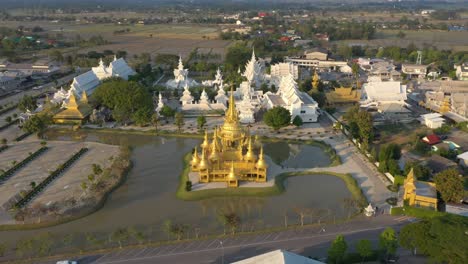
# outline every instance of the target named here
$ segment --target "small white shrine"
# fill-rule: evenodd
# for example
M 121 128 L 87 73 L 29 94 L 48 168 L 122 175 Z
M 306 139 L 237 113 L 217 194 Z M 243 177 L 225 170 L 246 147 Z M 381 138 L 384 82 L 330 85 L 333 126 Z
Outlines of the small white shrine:
M 188 69 L 184 69 L 184 67 L 181 56 L 179 59 L 178 67 L 173 71 L 174 77 L 174 79 L 168 80 L 165 85 L 169 88 L 175 89 L 187 86 L 191 87 L 199 85 L 195 80 L 189 78 L 188 75 Z
M 215 110 L 220 110 L 224 111 L 226 108 L 226 104 L 227 98 L 223 89 L 222 86 L 218 89 L 218 93 L 215 98 L 215 101 L 210 101 L 209 97 L 204 88 L 198 101 L 195 101 L 192 95 L 187 84 L 184 88 L 183 94 L 179 100 L 182 105 L 182 111 L 195 112 L 207 112 Z
M 259 61 L 256 59 L 254 50 L 253 49 L 251 59 L 249 60 L 245 66 L 245 70 L 242 74 L 242 76 L 246 78 L 248 83 L 257 87 L 260 87 L 261 83 L 263 82 L 264 76 L 263 68 Z
M 156 109 L 155 108 L 156 113 L 158 113 L 159 114 L 162 109 L 163 108 L 165 104 L 164 105 L 164 101 L 162 97 L 162 93 L 159 93 L 158 103 Z
M 220 87 L 220 86 L 223 82 L 223 76 L 219 67 L 218 67 L 216 72 L 215 79 L 213 80 L 208 80 L 202 81 L 202 85 L 205 86 L 207 86 Z

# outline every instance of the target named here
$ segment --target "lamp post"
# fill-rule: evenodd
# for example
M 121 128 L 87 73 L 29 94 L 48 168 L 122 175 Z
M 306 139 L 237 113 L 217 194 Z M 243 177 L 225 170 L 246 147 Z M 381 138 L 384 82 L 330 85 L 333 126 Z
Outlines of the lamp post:
M 219 242 L 221 246 L 222 250 L 222 260 L 221 264 L 224 264 L 224 251 L 223 242 L 220 240 Z

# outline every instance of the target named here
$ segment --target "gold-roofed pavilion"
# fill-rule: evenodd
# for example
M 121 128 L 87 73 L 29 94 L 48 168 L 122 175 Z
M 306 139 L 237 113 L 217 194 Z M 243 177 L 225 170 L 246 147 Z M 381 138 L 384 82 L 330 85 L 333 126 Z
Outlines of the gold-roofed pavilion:
M 199 173 L 199 182 L 203 183 L 214 182 L 226 182 L 228 187 L 239 187 L 239 181 L 266 182 L 267 170 L 268 166 L 265 161 L 263 155 L 263 149 L 256 138 L 254 143 L 248 131 L 240 124 L 238 114 L 235 105 L 232 87 L 229 99 L 229 105 L 224 119 L 224 123 L 220 128 L 216 127 L 210 140 L 207 132 L 205 132 L 204 140 L 200 146 L 201 153 L 198 152 L 198 148 L 195 148 L 191 163 L 191 171 Z

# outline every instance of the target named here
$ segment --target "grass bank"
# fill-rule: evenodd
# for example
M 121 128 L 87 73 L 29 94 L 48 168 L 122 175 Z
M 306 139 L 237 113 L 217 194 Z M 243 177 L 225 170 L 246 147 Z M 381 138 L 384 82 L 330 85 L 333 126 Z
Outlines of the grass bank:
M 391 210 L 391 215 L 397 216 L 400 215 L 410 216 L 420 218 L 432 218 L 447 215 L 447 213 L 433 210 L 408 206 L 403 206 L 405 207 L 393 207 Z
M 330 172 L 314 172 L 306 171 L 281 173 L 275 177 L 275 184 L 270 187 L 258 187 L 222 188 L 193 191 L 185 191 L 185 183 L 189 180 L 188 176 L 190 169 L 191 154 L 189 153 L 184 156 L 183 162 L 184 168 L 180 176 L 180 182 L 176 194 L 177 198 L 184 200 L 201 200 L 209 198 L 218 197 L 241 196 L 253 196 L 260 197 L 278 195 L 286 191 L 284 182 L 288 177 L 320 175 L 328 175 L 338 177 L 343 180 L 346 186 L 351 193 L 353 198 L 358 202 L 360 207 L 367 205 L 367 200 L 355 179 L 349 174 L 342 174 Z

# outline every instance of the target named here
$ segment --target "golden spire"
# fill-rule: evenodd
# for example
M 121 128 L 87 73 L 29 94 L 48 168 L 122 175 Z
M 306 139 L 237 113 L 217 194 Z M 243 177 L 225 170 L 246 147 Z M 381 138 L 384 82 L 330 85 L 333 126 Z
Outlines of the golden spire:
M 238 114 L 235 105 L 234 95 L 233 86 L 231 86 L 231 91 L 229 99 L 229 107 L 227 111 L 226 112 L 226 119 L 225 117 L 226 122 L 238 122 Z
M 411 168 L 411 169 L 407 176 L 407 180 L 410 181 L 414 182 L 415 180 L 413 168 Z
M 206 129 L 205 130 L 204 140 L 203 143 L 202 142 L 201 146 L 203 150 L 209 147 L 208 137 L 208 133 Z
M 229 171 L 228 178 L 230 180 L 237 180 L 235 173 L 233 160 L 231 163 L 230 173 Z
M 202 148 L 202 155 L 199 166 L 199 169 L 206 169 L 208 164 L 207 163 L 205 156 L 205 152 Z
M 255 161 L 256 157 L 254 153 L 253 154 L 252 145 L 251 138 L 249 135 L 248 141 L 248 145 L 247 152 L 245 156 L 245 160 L 250 161 Z
M 318 88 L 319 81 L 319 77 L 317 73 L 317 71 L 315 68 L 314 75 L 312 81 L 312 86 L 314 90 L 317 90 Z
M 84 104 L 88 104 L 88 99 L 86 91 L 83 91 L 80 101 L 80 103 Z
M 216 135 L 217 133 L 215 129 L 212 142 L 211 147 L 211 152 L 209 158 L 211 160 L 218 160 L 219 158 L 218 152 L 219 148 L 217 142 Z
M 449 112 L 451 107 L 450 104 L 450 99 L 449 97 L 445 97 L 443 102 L 440 108 L 439 107 L 439 112 L 443 114 L 444 113 Z
M 191 161 L 192 166 L 195 165 L 197 165 L 198 164 L 200 160 L 198 156 L 198 154 L 197 147 L 195 147 L 194 153 L 192 159 L 192 163 Z
M 68 109 L 72 109 L 76 110 L 78 109 L 78 105 L 76 101 L 76 98 L 74 92 L 72 92 L 69 98 L 69 100 L 67 104 L 66 103 L 66 108 Z
M 256 166 L 258 169 L 262 169 L 267 168 L 267 164 L 265 162 L 263 152 L 263 146 L 261 146 L 260 151 L 259 158 L 257 162 Z

